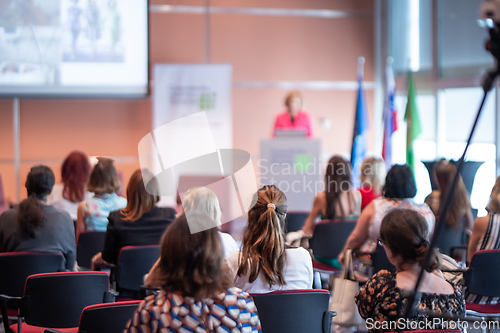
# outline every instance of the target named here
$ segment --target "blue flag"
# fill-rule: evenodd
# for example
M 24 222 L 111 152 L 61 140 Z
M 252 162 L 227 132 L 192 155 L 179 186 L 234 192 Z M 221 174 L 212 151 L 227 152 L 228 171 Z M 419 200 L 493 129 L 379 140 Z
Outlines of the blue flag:
M 362 84 L 362 78 L 360 75 L 358 79 L 359 85 L 355 119 L 351 155 L 351 163 L 353 171 L 353 183 L 355 188 L 360 188 L 360 182 L 361 166 L 366 153 L 367 143 L 366 132 L 369 127 L 366 109 L 365 95 Z

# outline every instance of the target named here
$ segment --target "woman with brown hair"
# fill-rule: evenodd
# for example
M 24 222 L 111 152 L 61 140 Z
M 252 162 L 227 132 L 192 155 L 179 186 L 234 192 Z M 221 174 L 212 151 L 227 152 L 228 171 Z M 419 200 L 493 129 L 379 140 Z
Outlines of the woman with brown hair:
M 312 208 L 301 230 L 295 232 L 291 232 L 286 235 L 287 243 L 294 245 L 304 237 L 312 237 L 318 217 L 322 220 L 340 219 L 349 218 L 355 218 L 360 215 L 361 195 L 359 191 L 353 189 L 350 163 L 339 155 L 335 155 L 328 162 L 324 178 L 325 190 L 317 194 L 314 200 Z M 338 263 L 330 261 L 326 262 L 321 258 L 316 258 L 327 264 L 336 266 Z
M 403 315 L 408 301 L 406 292 L 412 291 L 415 287 L 423 261 L 429 250 L 429 229 L 425 218 L 416 211 L 409 209 L 394 209 L 383 217 L 380 229 L 380 240 L 391 263 L 396 266 L 397 272 L 393 274 L 384 269 L 378 272 L 360 289 L 355 298 L 360 315 L 365 319 L 373 318 L 371 327 L 367 326 L 370 332 L 381 331 L 410 330 L 410 327 L 401 327 L 395 326 Z M 430 268 L 425 272 L 418 291 L 421 292 L 417 310 L 409 320 L 414 321 L 426 321 L 433 322 L 432 318 L 424 311 L 432 311 L 439 314 L 446 314 L 464 317 L 465 313 L 465 302 L 460 288 L 445 280 L 439 270 L 438 252 L 435 250 Z M 432 329 L 442 328 L 437 326 Z
M 142 331 L 143 325 L 153 332 L 161 332 L 166 331 L 170 328 L 176 331 L 205 332 L 260 332 L 260 322 L 254 302 L 248 294 L 232 287 L 232 282 L 224 266 L 222 242 L 216 228 L 206 230 L 191 234 L 185 214 L 181 214 L 169 227 L 162 238 L 160 260 L 157 268 L 162 290 L 158 294 L 149 296 L 141 303 L 126 327 L 126 332 L 135 332 Z M 190 223 L 203 224 L 213 224 L 208 215 L 193 213 L 189 215 Z
M 285 194 L 274 185 L 265 185 L 255 194 L 248 215 L 248 223 L 243 235 L 241 252 L 235 252 L 226 257 L 229 270 L 235 281 L 235 286 L 251 293 L 264 293 L 276 290 L 307 289 L 312 287 L 313 276 L 312 261 L 308 252 L 303 248 L 295 248 L 289 247 L 285 244 L 284 227 L 287 205 Z
M 148 193 L 143 182 L 143 178 L 151 179 L 147 186 L 153 193 L 157 193 L 157 184 L 155 179 L 150 171 L 146 169 L 138 169 L 133 173 L 128 184 L 126 193 L 127 197 L 127 206 L 121 210 L 112 212 L 109 214 L 104 247 L 102 253 L 98 253 L 92 260 L 92 264 L 116 264 L 121 247 L 129 246 L 154 245 L 159 244 L 162 234 L 175 218 L 176 212 L 174 208 L 161 208 L 156 206 L 160 197 Z
M 112 160 L 107 158 L 99 158 L 98 162 L 94 167 L 91 173 L 87 187 L 89 191 L 94 193 L 94 197 L 88 200 L 83 201 L 79 204 L 78 209 L 76 237 L 77 242 L 80 233 L 84 230 L 106 231 L 108 221 L 108 217 L 110 212 L 124 208 L 127 204 L 127 200 L 115 193 L 120 189 L 121 185 L 117 172 Z
M 77 216 L 78 206 L 81 201 L 90 199 L 92 197 L 91 193 L 87 191 L 86 186 L 89 178 L 90 170 L 90 165 L 88 157 L 85 153 L 77 151 L 72 151 L 65 159 L 61 168 L 62 183 L 54 185 L 52 190 L 47 199 L 47 203 L 52 205 L 57 208 L 67 211 L 71 216 L 73 220 L 77 221 Z
M 461 178 L 459 175 L 459 180 L 455 192 L 452 204 L 446 217 L 447 226 L 452 229 L 457 230 L 464 227 L 468 230 L 472 229 L 473 219 L 469 195 Z M 429 206 L 435 215 L 435 216 L 439 216 L 445 199 L 446 191 L 453 181 L 456 173 L 456 168 L 453 164 L 446 160 L 442 160 L 434 164 L 434 173 L 440 190 L 436 190 L 426 197 L 425 201 Z M 465 219 L 465 224 L 461 226 L 461 224 Z

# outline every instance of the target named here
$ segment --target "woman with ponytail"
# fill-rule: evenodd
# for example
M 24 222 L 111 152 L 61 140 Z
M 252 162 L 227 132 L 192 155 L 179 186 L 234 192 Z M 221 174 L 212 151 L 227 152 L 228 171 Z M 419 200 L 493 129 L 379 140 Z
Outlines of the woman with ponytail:
M 248 223 L 243 235 L 241 252 L 234 252 L 226 257 L 226 261 L 229 271 L 235 280 L 235 286 L 240 288 L 250 293 L 265 293 L 278 290 L 308 289 L 312 287 L 313 275 L 312 260 L 306 249 L 289 247 L 285 244 L 284 225 L 287 207 L 286 197 L 283 192 L 273 185 L 269 185 L 261 188 L 254 196 L 248 215 Z
M 40 251 L 55 252 L 61 252 L 65 258 L 65 267 L 70 270 L 74 269 L 76 256 L 75 233 L 73 222 L 69 213 L 47 204 L 47 197 L 50 193 L 55 183 L 55 177 L 53 171 L 47 166 L 40 165 L 32 167 L 25 184 L 28 194 L 28 198 L 22 201 L 18 206 L 3 213 L 0 217 L 0 252 Z
M 429 231 L 427 223 L 424 217 L 416 211 L 409 209 L 394 209 L 385 215 L 382 221 L 380 229 L 380 242 L 384 247 L 388 257 L 392 264 L 396 266 L 397 272 L 392 274 L 386 270 L 379 271 L 362 287 L 355 297 L 359 312 L 364 319 L 374 318 L 380 323 L 369 328 L 369 332 L 380 331 L 391 331 L 395 330 L 394 326 L 404 313 L 407 302 L 406 292 L 411 292 L 414 288 L 425 257 L 429 249 Z M 416 321 L 428 321 L 433 322 L 427 311 L 455 316 L 465 316 L 465 302 L 460 288 L 445 280 L 439 270 L 438 252 L 434 250 L 430 266 L 424 273 L 423 279 L 418 290 L 421 294 L 417 310 L 409 320 Z M 398 328 L 404 331 L 411 328 Z M 431 328 L 436 329 L 442 328 L 437 326 Z

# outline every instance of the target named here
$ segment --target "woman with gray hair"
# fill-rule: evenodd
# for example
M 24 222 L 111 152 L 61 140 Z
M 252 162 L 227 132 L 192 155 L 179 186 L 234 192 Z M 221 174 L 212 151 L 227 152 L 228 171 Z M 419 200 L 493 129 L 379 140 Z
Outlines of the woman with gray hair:
M 188 190 L 182 201 L 183 214 L 187 217 L 188 224 L 190 223 L 189 218 L 190 213 L 199 213 L 207 215 L 217 226 L 221 226 L 221 211 L 218 198 L 213 191 L 205 187 L 199 187 Z M 221 239 L 224 253 L 224 257 L 234 252 L 239 251 L 239 247 L 231 235 L 219 231 L 218 233 Z M 158 285 L 155 272 L 158 264 L 158 260 L 149 273 L 146 279 L 146 284 L 151 287 L 159 286 Z M 195 226 L 199 231 L 208 229 L 215 226 L 210 226 Z M 193 226 L 190 225 L 191 232 L 193 232 Z

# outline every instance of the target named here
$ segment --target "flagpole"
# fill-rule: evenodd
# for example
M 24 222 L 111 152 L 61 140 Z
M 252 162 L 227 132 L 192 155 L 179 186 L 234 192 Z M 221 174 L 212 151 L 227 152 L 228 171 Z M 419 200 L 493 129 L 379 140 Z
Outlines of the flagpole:
M 357 62 L 358 62 L 357 71 L 357 77 L 360 82 L 363 80 L 364 74 L 364 70 L 365 58 L 361 56 L 359 56 Z

